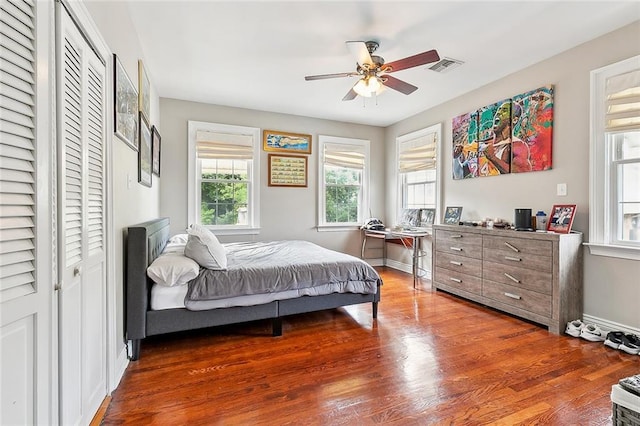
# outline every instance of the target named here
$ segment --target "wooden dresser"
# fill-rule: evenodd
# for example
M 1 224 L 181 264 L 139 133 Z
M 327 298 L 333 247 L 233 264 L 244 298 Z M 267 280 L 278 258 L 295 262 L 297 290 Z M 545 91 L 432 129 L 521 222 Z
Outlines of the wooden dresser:
M 582 233 L 558 234 L 529 232 L 450 225 L 434 225 L 433 272 L 433 286 L 437 288 L 520 317 L 548 326 L 550 332 L 557 334 L 564 331 L 567 322 L 582 317 L 583 296 L 582 283 Z

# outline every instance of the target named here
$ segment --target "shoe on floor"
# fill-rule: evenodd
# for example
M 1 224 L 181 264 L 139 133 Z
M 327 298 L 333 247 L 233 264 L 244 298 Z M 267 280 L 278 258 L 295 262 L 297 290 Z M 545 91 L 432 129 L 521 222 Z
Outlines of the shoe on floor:
M 633 334 L 627 334 L 621 337 L 621 342 L 618 349 L 623 351 L 629 354 L 635 355 L 640 353 L 640 338 Z
M 600 328 L 596 325 L 592 324 L 587 324 L 581 329 L 580 337 L 586 340 L 594 342 L 601 342 L 605 340 L 604 334 Z
M 567 323 L 566 331 L 565 329 L 566 334 L 570 335 L 574 337 L 580 337 L 580 334 L 585 325 L 580 319 L 576 319 L 578 320 L 571 321 Z
M 604 342 L 604 346 L 605 345 L 614 349 L 619 349 L 620 346 L 622 342 L 622 338 L 624 338 L 624 332 L 618 331 L 613 331 L 608 333 Z

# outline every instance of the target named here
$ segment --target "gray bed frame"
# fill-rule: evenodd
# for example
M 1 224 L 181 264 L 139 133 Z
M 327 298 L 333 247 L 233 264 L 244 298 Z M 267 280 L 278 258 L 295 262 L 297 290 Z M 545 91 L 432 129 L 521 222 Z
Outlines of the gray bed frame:
M 126 325 L 125 338 L 132 341 L 131 360 L 139 360 L 141 340 L 148 336 L 215 326 L 265 319 L 272 319 L 272 336 L 282 335 L 282 317 L 295 314 L 335 308 L 349 305 L 372 302 L 373 319 L 377 318 L 377 306 L 380 299 L 380 286 L 375 294 L 337 293 L 319 296 L 306 296 L 245 307 L 222 308 L 204 311 L 191 311 L 184 308 L 170 309 L 154 311 L 150 309 L 150 293 L 152 282 L 147 276 L 146 269 L 164 249 L 170 236 L 169 218 L 161 218 L 128 227 L 125 239 L 126 272 L 125 283 Z

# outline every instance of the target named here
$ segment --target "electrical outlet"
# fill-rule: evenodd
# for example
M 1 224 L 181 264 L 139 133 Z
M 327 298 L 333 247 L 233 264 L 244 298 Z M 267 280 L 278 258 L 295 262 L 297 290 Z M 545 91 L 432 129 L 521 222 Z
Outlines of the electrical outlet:
M 560 183 L 558 184 L 557 185 L 557 196 L 566 196 L 567 194 L 567 184 L 565 183 Z

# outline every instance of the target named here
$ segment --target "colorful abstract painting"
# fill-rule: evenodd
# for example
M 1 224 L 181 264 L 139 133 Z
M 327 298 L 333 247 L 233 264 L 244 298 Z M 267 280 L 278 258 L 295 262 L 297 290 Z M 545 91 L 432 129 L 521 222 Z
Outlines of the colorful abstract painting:
M 523 94 L 513 97 L 512 112 L 513 133 L 511 171 L 515 173 L 534 171 L 541 171 L 551 169 L 552 165 L 553 96 L 553 86 L 545 86 Z
M 483 107 L 478 110 L 478 176 L 491 176 L 510 173 L 511 167 L 511 99 L 508 99 Z
M 478 169 L 477 156 L 477 149 L 478 145 L 477 138 L 478 131 L 477 128 L 478 116 L 476 112 L 459 115 L 452 120 L 452 140 L 453 146 L 452 150 L 453 156 L 452 171 L 453 179 L 456 180 L 476 177 Z

